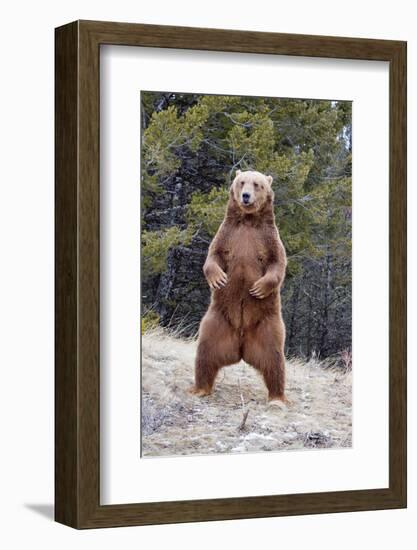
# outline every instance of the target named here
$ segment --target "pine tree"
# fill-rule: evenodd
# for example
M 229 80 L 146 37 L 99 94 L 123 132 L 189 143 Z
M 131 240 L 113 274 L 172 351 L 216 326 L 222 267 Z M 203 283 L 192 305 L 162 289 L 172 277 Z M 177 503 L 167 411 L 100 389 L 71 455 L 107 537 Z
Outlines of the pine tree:
M 287 278 L 283 293 L 284 314 L 287 323 L 289 352 L 310 355 L 314 352 L 327 355 L 350 347 L 351 309 L 351 103 L 331 101 L 142 92 L 141 102 L 142 108 L 142 272 L 145 303 L 157 311 L 161 323 L 182 324 L 188 318 L 187 333 L 195 332 L 209 296 L 201 271 L 208 245 L 222 220 L 228 197 L 228 189 L 236 169 L 261 171 L 274 177 L 275 207 L 276 218 L 289 260 Z

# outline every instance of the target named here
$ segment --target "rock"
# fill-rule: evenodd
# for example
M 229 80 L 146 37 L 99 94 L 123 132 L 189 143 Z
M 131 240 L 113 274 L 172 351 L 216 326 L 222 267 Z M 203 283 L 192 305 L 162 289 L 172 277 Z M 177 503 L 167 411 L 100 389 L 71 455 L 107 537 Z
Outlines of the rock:
M 328 432 L 310 432 L 304 435 L 304 446 L 308 448 L 326 448 L 332 446 L 332 439 Z

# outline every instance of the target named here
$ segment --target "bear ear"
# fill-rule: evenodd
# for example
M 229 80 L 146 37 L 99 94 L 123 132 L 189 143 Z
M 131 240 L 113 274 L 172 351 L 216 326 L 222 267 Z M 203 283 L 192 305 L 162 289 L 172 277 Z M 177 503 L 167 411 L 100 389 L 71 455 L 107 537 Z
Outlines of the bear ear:
M 240 176 L 241 174 L 241 170 L 237 169 L 239 170 L 236 170 L 236 177 Z
M 271 175 L 268 175 L 267 178 L 267 180 L 270 186 L 272 186 L 273 178 Z

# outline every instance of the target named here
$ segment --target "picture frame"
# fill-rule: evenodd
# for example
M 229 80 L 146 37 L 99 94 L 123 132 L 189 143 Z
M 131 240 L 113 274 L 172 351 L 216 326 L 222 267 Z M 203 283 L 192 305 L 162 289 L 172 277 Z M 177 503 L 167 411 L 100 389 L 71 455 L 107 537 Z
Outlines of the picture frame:
M 55 114 L 56 118 L 55 149 L 55 247 L 55 308 L 55 521 L 78 529 L 281 516 L 402 508 L 406 507 L 406 227 L 406 42 L 396 41 L 271 33 L 89 21 L 77 21 L 55 29 Z M 100 49 L 102 45 L 167 48 L 342 59 L 385 61 L 389 63 L 389 418 L 389 488 L 376 489 L 260 496 L 105 505 L 100 504 L 100 221 L 100 160 L 99 156 L 100 102 Z

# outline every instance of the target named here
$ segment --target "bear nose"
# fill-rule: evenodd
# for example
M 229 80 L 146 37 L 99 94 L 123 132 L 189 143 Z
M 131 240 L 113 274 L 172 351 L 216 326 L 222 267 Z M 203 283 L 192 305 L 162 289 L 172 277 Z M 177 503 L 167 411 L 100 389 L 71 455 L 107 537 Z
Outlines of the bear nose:
M 241 194 L 243 195 L 242 196 L 243 202 L 247 203 L 249 201 L 250 197 L 250 193 L 245 192 Z

